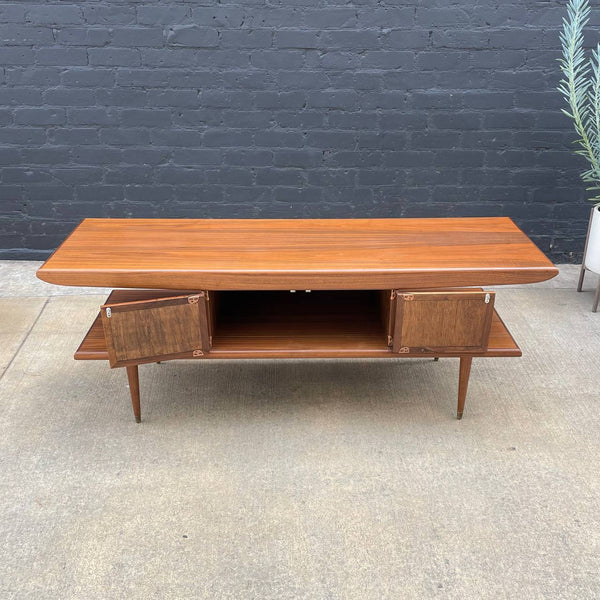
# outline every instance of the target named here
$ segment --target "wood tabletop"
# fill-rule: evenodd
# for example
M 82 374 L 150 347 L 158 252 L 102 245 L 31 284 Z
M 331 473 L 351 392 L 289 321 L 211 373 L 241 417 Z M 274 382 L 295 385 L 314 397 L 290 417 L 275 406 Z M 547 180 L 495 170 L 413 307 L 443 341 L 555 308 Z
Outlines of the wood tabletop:
M 202 290 L 305 289 L 419 289 L 444 287 L 530 283 L 551 279 L 559 272 L 546 257 L 508 217 L 487 218 L 407 219 L 294 219 L 286 220 L 222 219 L 85 219 L 37 272 L 39 279 L 62 285 L 135 288 Z

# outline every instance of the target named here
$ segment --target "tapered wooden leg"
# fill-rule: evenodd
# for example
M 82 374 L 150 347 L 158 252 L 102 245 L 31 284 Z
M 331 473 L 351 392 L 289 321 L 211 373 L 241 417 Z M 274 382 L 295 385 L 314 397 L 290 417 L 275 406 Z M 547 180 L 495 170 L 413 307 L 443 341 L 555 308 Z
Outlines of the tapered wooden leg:
M 138 366 L 136 365 L 126 367 L 134 415 L 137 423 L 141 422 L 140 394 L 139 389 L 139 379 Z
M 578 281 L 577 291 L 580 292 L 582 291 L 584 281 L 585 273 L 585 269 L 584 264 L 582 264 L 580 272 L 579 283 Z
M 600 302 L 600 280 L 599 278 L 598 285 L 596 291 L 595 298 L 592 310 L 592 312 L 597 312 L 598 306 Z
M 472 361 L 472 357 L 460 357 L 459 381 L 458 394 L 457 419 L 462 419 L 468 386 Z

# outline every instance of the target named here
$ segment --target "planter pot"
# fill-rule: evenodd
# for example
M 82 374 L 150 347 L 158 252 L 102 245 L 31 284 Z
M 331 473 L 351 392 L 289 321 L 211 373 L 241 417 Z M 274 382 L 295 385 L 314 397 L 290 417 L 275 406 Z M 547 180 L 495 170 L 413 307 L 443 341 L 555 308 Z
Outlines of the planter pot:
M 600 275 L 600 203 L 592 207 L 590 218 L 580 277 L 578 291 L 581 291 L 586 269 Z M 596 313 L 600 299 L 600 281 L 599 281 L 592 310 Z
M 600 275 L 600 204 L 593 206 L 591 215 L 588 235 L 586 249 L 584 257 L 584 265 L 586 269 Z

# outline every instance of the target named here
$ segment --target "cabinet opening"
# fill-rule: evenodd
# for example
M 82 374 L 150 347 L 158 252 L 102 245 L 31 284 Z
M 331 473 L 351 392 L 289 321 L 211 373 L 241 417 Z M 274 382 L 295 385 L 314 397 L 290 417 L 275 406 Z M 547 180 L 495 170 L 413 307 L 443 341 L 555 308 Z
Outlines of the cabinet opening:
M 368 290 L 364 291 L 311 291 L 298 290 L 294 293 L 287 291 L 247 291 L 211 292 L 212 352 L 270 352 L 275 353 L 314 352 L 317 356 L 320 351 L 338 352 L 339 356 L 352 355 L 353 351 L 363 353 L 373 350 L 379 353 L 388 349 L 389 291 Z

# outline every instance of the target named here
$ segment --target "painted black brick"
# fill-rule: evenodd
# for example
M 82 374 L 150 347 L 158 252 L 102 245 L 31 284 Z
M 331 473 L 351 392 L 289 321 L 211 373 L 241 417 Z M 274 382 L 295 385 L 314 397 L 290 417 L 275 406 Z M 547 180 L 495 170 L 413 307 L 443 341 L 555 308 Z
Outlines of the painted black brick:
M 458 0 L 383 2 L 379 0 L 298 0 L 268 4 L 261 1 L 113 0 L 42 0 L 4 3 L 0 12 L 0 256 L 44 258 L 82 217 L 355 217 L 510 215 L 555 260 L 577 260 L 581 254 L 588 210 L 579 176 L 583 161 L 572 153 L 573 134 L 557 92 L 558 31 L 564 12 L 564 1 L 489 0 L 482 4 Z M 599 38 L 600 9 L 595 10 L 587 42 L 593 46 Z

